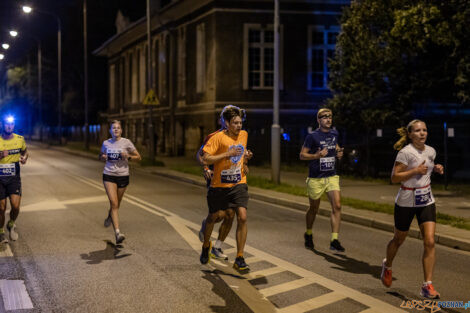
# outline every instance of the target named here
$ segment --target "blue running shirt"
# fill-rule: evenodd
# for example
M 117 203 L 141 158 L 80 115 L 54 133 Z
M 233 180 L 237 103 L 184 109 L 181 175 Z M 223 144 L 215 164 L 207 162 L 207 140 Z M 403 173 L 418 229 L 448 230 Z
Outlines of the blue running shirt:
M 303 147 L 309 148 L 309 153 L 314 155 L 317 151 L 319 147 L 321 150 L 326 147 L 328 149 L 328 153 L 326 156 L 319 159 L 311 160 L 309 164 L 309 178 L 321 178 L 328 177 L 336 175 L 336 146 L 338 142 L 338 134 L 337 130 L 332 129 L 327 132 L 323 132 L 319 129 L 317 129 L 307 136 L 304 143 Z

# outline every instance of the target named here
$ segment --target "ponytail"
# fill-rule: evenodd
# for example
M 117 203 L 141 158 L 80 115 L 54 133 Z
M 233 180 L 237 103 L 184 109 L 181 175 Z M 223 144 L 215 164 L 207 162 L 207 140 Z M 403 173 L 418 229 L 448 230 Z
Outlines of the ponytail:
M 407 127 L 402 127 L 397 129 L 397 132 L 400 137 L 400 139 L 393 145 L 394 149 L 398 151 L 402 149 L 406 144 L 410 142 L 408 135 L 411 133 L 413 125 L 416 123 L 420 122 L 424 123 L 423 121 L 416 119 L 408 123 Z
M 408 135 L 406 127 L 401 127 L 396 130 L 398 135 L 400 136 L 400 138 L 393 146 L 394 149 L 398 151 L 402 149 L 404 147 L 408 140 Z

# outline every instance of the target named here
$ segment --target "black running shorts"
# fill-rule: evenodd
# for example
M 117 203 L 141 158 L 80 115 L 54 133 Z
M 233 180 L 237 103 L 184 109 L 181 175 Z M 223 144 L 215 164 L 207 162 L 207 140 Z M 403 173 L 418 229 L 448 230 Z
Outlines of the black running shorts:
M 0 180 L 0 200 L 2 200 L 8 197 L 13 194 L 15 194 L 21 196 L 22 192 L 21 183 L 21 179 L 19 175 L 14 176 L 1 177 Z
M 207 195 L 207 201 L 209 209 L 209 213 L 214 213 L 220 210 L 225 210 L 231 208 L 235 208 L 242 207 L 247 208 L 248 200 L 249 199 L 248 192 L 248 188 L 247 184 L 239 184 L 235 186 L 230 188 L 209 188 Z
M 117 184 L 117 187 L 120 188 L 124 188 L 128 186 L 129 184 L 129 176 L 113 176 L 111 175 L 103 174 L 103 181 L 111 182 Z
M 395 228 L 401 231 L 408 231 L 415 215 L 416 215 L 419 225 L 425 222 L 436 222 L 436 210 L 435 203 L 422 207 L 402 207 L 396 204 L 395 205 L 394 214 Z

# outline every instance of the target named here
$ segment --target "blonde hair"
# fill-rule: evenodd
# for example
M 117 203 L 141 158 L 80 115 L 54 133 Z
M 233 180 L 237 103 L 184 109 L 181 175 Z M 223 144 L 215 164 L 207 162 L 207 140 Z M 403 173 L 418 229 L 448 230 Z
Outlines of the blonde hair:
M 326 112 L 328 112 L 332 114 L 332 111 L 330 109 L 326 108 L 322 108 L 318 110 L 317 115 L 317 119 L 318 119 L 320 115 Z
M 122 129 L 122 125 L 120 120 L 112 120 L 109 125 L 110 130 L 111 129 L 113 125 L 113 124 L 118 123 L 121 127 Z
M 398 151 L 402 149 L 404 146 L 410 142 L 409 136 L 407 136 L 411 133 L 413 125 L 420 122 L 425 123 L 423 121 L 418 119 L 413 119 L 415 120 L 410 121 L 406 127 L 405 126 L 400 128 L 396 130 L 400 138 L 394 145 L 394 149 Z

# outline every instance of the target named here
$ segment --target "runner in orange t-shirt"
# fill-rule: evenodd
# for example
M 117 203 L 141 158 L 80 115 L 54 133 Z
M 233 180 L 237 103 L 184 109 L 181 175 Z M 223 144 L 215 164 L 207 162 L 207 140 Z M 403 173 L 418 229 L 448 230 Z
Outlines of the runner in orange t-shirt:
M 247 132 L 241 129 L 244 116 L 244 111 L 236 107 L 230 107 L 224 111 L 223 116 L 227 129 L 214 134 L 208 141 L 203 149 L 204 154 L 202 158 L 205 164 L 214 164 L 214 170 L 207 196 L 210 216 L 206 221 L 206 225 L 204 235 L 204 241 L 200 258 L 201 264 L 207 264 L 210 259 L 209 252 L 211 248 L 210 239 L 215 220 L 222 218 L 227 214 L 231 214 L 231 210 L 235 210 L 237 214 L 237 229 L 236 233 L 237 243 L 237 256 L 234 264 L 234 268 L 241 271 L 248 270 L 248 266 L 245 262 L 243 255 L 247 234 L 247 217 L 248 189 L 246 181 L 246 175 L 243 169 L 248 136 Z

